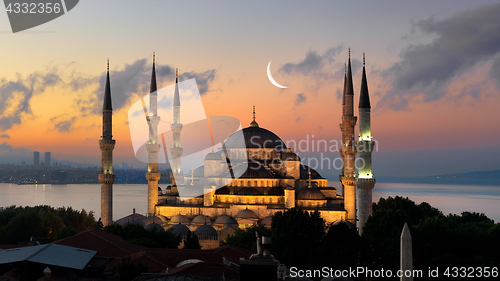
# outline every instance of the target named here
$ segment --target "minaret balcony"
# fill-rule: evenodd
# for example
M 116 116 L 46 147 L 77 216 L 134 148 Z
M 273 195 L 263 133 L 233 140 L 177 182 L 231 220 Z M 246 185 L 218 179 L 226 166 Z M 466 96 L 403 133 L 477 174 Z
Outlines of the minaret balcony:
M 372 152 L 374 148 L 375 144 L 375 142 L 370 140 L 359 140 L 361 141 L 357 141 L 356 145 L 358 153 L 359 152 Z
M 116 141 L 112 139 L 102 139 L 98 141 L 100 142 L 99 143 L 101 151 L 106 151 L 113 150 L 115 145 Z
M 102 184 L 113 184 L 116 178 L 116 175 L 114 174 L 99 174 L 98 177 L 99 182 Z
M 346 186 L 356 186 L 356 179 L 355 177 L 341 176 L 340 179 L 343 185 Z
M 341 153 L 344 155 L 356 155 L 357 153 L 356 147 L 351 145 L 343 145 L 341 149 Z
M 357 121 L 357 117 L 355 116 L 342 116 L 342 123 L 344 126 L 348 126 L 353 127 L 356 125 Z
M 172 123 L 174 124 L 171 124 L 171 130 L 174 132 L 180 132 L 182 130 L 183 126 L 183 124 L 176 123 Z
M 356 180 L 356 187 L 362 189 L 373 189 L 376 181 L 375 178 L 371 177 L 372 178 L 364 178 L 358 177 Z
M 145 176 L 147 180 L 147 181 L 151 181 L 156 182 L 160 180 L 161 174 L 162 173 L 149 172 L 145 174 Z

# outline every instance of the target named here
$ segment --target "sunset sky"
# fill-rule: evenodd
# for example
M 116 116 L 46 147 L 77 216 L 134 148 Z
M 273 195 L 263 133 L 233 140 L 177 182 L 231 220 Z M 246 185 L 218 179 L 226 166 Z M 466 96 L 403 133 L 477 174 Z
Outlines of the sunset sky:
M 101 114 L 106 62 L 109 57 L 114 117 L 115 163 L 131 162 L 134 157 L 128 123 L 129 107 L 149 91 L 152 53 L 156 52 L 158 88 L 170 86 L 176 78 L 173 69 L 178 68 L 182 80 L 196 78 L 207 116 L 231 116 L 239 119 L 244 128 L 251 122 L 252 106 L 256 106 L 258 125 L 272 131 L 285 140 L 319 139 L 340 141 L 341 101 L 344 67 L 350 45 L 354 84 L 356 113 L 360 87 L 362 53 L 366 52 L 366 68 L 372 108 L 372 132 L 380 150 L 374 154 L 373 169 L 375 176 L 413 176 L 500 169 L 500 5 L 494 1 L 253 1 L 109 1 L 83 0 L 64 16 L 34 28 L 13 35 L 6 12 L 0 12 L 0 163 L 32 163 L 32 151 L 51 151 L 54 159 L 100 164 Z M 274 78 L 288 89 L 280 89 L 271 84 L 266 75 L 269 60 Z

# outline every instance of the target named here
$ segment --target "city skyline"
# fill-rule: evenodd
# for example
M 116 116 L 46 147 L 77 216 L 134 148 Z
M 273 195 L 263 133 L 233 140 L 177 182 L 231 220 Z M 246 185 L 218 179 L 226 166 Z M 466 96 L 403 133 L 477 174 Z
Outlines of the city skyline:
M 415 176 L 500 168 L 496 160 L 500 150 L 500 131 L 487 121 L 499 120 L 500 55 L 500 20 L 495 16 L 500 7 L 492 1 L 471 1 L 402 3 L 391 1 L 372 3 L 317 2 L 313 4 L 276 2 L 250 6 L 243 3 L 199 3 L 196 10 L 186 4 L 154 2 L 145 4 L 128 1 L 119 7 L 116 1 L 105 2 L 85 1 L 61 18 L 18 34 L 10 33 L 6 13 L 0 13 L 0 36 L 4 37 L 4 51 L 0 56 L 0 98 L 3 103 L 0 126 L 0 158 L 5 159 L 10 155 L 32 155 L 33 151 L 52 151 L 53 159 L 99 164 L 100 111 L 104 89 L 106 61 L 109 57 L 114 111 L 113 137 L 118 143 L 114 151 L 116 163 L 131 162 L 134 156 L 127 121 L 128 107 L 140 97 L 148 94 L 152 51 L 156 52 L 158 89 L 175 83 L 174 69 L 178 67 L 181 80 L 196 78 L 207 116 L 235 116 L 245 128 L 251 121 L 252 105 L 256 106 L 257 119 L 260 125 L 275 132 L 285 140 L 323 139 L 340 141 L 339 123 L 343 72 L 349 45 L 353 66 L 355 104 L 359 98 L 362 52 L 366 53 L 367 74 L 373 113 L 372 132 L 380 148 L 373 155 L 377 176 Z M 270 59 L 273 77 L 289 89 L 277 89 L 268 80 L 265 71 Z

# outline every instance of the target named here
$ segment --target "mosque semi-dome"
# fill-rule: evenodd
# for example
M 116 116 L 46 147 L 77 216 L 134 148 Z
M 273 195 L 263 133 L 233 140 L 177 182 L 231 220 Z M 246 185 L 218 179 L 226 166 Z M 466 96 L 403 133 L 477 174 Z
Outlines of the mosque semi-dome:
M 177 225 L 173 225 L 170 229 L 172 233 L 177 235 L 179 234 L 183 235 L 191 233 L 190 232 L 189 228 L 185 225 L 181 224 L 175 224 Z
M 230 217 L 226 219 L 224 223 L 224 227 L 229 227 L 236 228 L 240 225 L 238 223 L 234 218 Z
M 272 221 L 272 217 L 270 216 L 266 216 L 268 217 L 263 218 L 261 222 L 259 223 L 261 224 L 268 228 L 272 227 L 271 226 Z
M 211 221 L 207 216 L 203 215 L 199 215 L 194 218 L 193 219 L 191 223 L 194 224 L 199 224 L 201 225 L 206 224 L 210 224 L 211 222 Z
M 215 191 L 215 194 L 219 195 L 221 194 L 225 195 L 230 194 L 230 191 L 228 187 L 226 186 L 224 186 L 220 188 Z
M 171 220 L 170 221 L 171 224 L 189 224 L 189 220 L 186 216 L 178 214 L 178 215 L 173 216 Z
M 277 196 L 282 196 L 284 195 L 284 191 L 280 188 L 278 187 L 274 187 L 272 188 L 268 191 L 268 195 Z
M 257 214 L 253 211 L 249 209 L 243 209 L 236 215 L 236 219 L 258 219 L 258 218 Z
M 150 230 L 155 227 L 158 229 L 156 230 L 163 231 L 164 231 L 164 229 L 160 224 L 156 223 L 151 223 L 145 226 L 145 230 Z
M 224 225 L 225 221 L 231 217 L 224 215 L 220 215 L 222 216 L 217 217 L 214 222 L 214 225 L 218 225 L 220 226 Z
M 297 197 L 298 200 L 325 200 L 326 198 L 324 194 L 318 189 L 314 187 L 308 187 L 306 186 L 299 190 Z
M 210 225 L 206 225 L 200 225 L 194 232 L 195 234 L 200 235 L 218 235 L 218 234 L 214 227 Z

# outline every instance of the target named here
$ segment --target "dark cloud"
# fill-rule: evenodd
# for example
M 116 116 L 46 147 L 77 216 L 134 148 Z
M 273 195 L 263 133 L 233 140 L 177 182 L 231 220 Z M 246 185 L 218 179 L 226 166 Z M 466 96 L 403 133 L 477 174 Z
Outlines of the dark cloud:
M 289 75 L 302 74 L 300 75 L 321 74 L 325 65 L 335 63 L 335 58 L 342 50 L 344 46 L 340 45 L 329 49 L 322 55 L 318 54 L 315 50 L 308 51 L 305 57 L 301 62 L 297 63 L 292 63 L 292 62 L 284 64 L 279 70 L 284 72 Z
M 51 121 L 55 122 L 54 127 L 54 129 L 58 131 L 59 132 L 68 132 L 72 130 L 74 128 L 73 125 L 76 119 L 76 117 L 74 116 L 68 119 L 59 121 L 60 118 L 56 117 L 57 118 L 52 118 Z
M 208 70 L 204 72 L 198 73 L 193 72 L 185 73 L 182 74 L 181 77 L 187 79 L 195 78 L 198 86 L 200 95 L 203 95 L 207 93 L 209 89 L 209 85 L 215 78 L 215 69 L 211 69 L 213 70 Z
M 478 99 L 480 98 L 481 90 L 486 84 L 487 81 L 485 80 L 484 79 L 482 83 L 472 84 L 466 86 L 462 89 L 460 93 L 457 97 L 457 99 L 460 98 L 467 96 L 473 97 L 474 99 Z
M 10 136 L 7 134 L 2 134 L 1 133 L 0 138 L 5 138 L 10 139 Z
M 25 77 L 18 75 L 15 80 L 0 79 L 0 115 L 0 130 L 7 130 L 22 122 L 26 116 L 32 115 L 31 102 L 33 95 L 43 92 L 48 87 L 57 85 L 72 92 L 80 91 L 86 94 L 75 97 L 74 104 L 75 112 L 83 117 L 89 114 L 100 114 L 102 107 L 102 102 L 106 77 L 104 72 L 94 76 L 86 76 L 73 70 L 64 82 L 57 66 L 42 72 L 37 71 Z M 149 94 L 152 64 L 145 59 L 139 59 L 118 70 L 111 70 L 110 75 L 113 104 L 113 109 L 118 110 L 124 107 L 132 97 Z M 215 78 L 215 69 L 202 72 L 185 72 L 180 75 L 180 81 L 195 78 L 201 95 L 206 94 L 210 88 L 210 84 Z M 168 65 L 156 65 L 158 84 L 165 80 L 174 82 L 175 73 L 174 68 Z M 74 117 L 70 118 L 53 120 L 55 129 L 61 132 L 67 132 L 73 129 Z
M 500 88 L 500 55 L 497 55 L 496 59 L 494 60 L 491 68 L 489 73 L 491 77 L 495 78 L 497 80 L 497 84 Z
M 144 59 L 139 59 L 132 63 L 126 65 L 123 69 L 110 71 L 110 78 L 112 97 L 112 105 L 114 110 L 118 110 L 124 107 L 128 103 L 131 98 L 148 94 L 150 89 L 152 63 Z M 76 103 L 82 108 L 84 113 L 99 114 L 102 109 L 102 102 L 106 78 L 105 72 L 98 76 L 91 78 L 85 78 L 80 81 L 73 81 L 70 85 L 77 87 L 88 86 L 93 83 L 99 82 L 97 90 L 90 96 L 79 99 Z M 209 85 L 215 78 L 215 68 L 204 72 L 185 72 L 179 74 L 179 81 L 195 78 L 199 89 L 200 95 L 206 94 L 209 89 Z M 162 81 L 167 80 L 175 80 L 175 69 L 171 66 L 167 65 L 155 64 L 157 82 L 160 86 Z
M 298 94 L 297 95 L 295 101 L 295 106 L 297 106 L 301 104 L 307 100 L 307 98 L 304 93 L 300 93 Z
M 30 103 L 33 95 L 45 91 L 46 88 L 57 84 L 62 81 L 60 77 L 57 73 L 57 67 L 49 70 L 45 73 L 35 72 L 24 78 L 18 74 L 15 81 L 8 81 L 5 79 L 0 79 L 0 111 L 2 114 L 0 117 L 0 130 L 6 130 L 11 128 L 15 125 L 20 124 L 25 116 L 32 114 Z
M 437 100 L 443 97 L 445 93 L 443 88 L 450 80 L 479 63 L 483 63 L 500 53 L 500 4 L 482 6 L 478 8 L 457 13 L 448 19 L 438 20 L 431 18 L 413 23 L 413 29 L 420 30 L 423 34 L 437 36 L 434 40 L 428 44 L 410 45 L 399 54 L 402 59 L 386 71 L 386 75 L 394 75 L 393 91 L 384 97 L 382 104 L 388 104 L 397 110 L 405 107 L 405 100 L 404 95 L 408 93 L 423 92 L 427 101 Z M 497 57 L 490 73 L 496 79 L 500 79 L 500 63 Z

